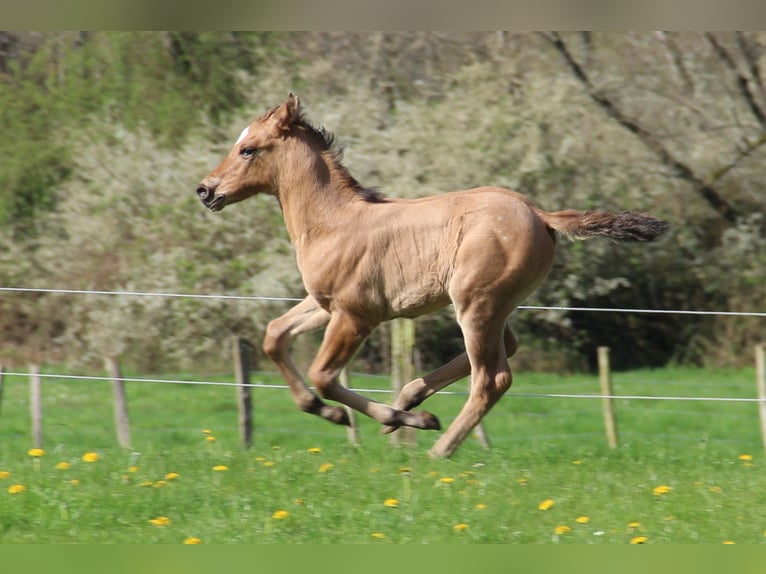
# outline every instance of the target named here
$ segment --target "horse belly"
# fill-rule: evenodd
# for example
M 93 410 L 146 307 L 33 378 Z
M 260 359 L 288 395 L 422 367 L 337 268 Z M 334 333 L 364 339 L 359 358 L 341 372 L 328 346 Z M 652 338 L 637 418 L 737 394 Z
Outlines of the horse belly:
M 446 292 L 442 288 L 437 292 L 431 289 L 408 289 L 408 290 L 398 293 L 389 299 L 391 310 L 391 317 L 407 317 L 412 318 L 433 312 L 446 306 L 451 302 Z
M 450 302 L 447 287 L 449 280 L 452 260 L 444 249 L 429 249 L 422 244 L 416 248 L 409 251 L 409 258 L 398 257 L 395 265 L 389 265 L 386 282 L 386 297 L 393 317 L 414 317 L 432 312 L 447 306 Z M 444 243 L 439 243 L 440 247 L 445 248 Z

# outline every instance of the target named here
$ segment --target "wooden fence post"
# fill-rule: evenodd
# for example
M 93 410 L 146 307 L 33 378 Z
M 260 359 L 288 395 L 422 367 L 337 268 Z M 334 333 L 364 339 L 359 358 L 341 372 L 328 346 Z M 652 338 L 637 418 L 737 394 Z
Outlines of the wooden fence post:
M 347 406 L 345 406 L 350 421 L 350 425 L 347 430 L 349 441 L 352 445 L 357 446 L 361 444 L 356 414 L 355 410 Z M 350 388 L 350 382 L 347 367 L 341 370 L 339 377 L 339 381 L 342 386 L 346 388 Z
M 250 383 L 250 365 L 249 354 L 252 347 L 249 342 L 242 338 L 234 336 L 233 349 L 235 372 L 237 383 L 238 422 L 242 444 L 245 449 L 249 449 L 252 444 L 253 418 L 252 415 L 252 403 Z
M 415 339 L 415 324 L 413 319 L 398 318 L 391 321 L 391 372 L 392 386 L 394 399 L 397 397 L 403 386 L 414 378 L 413 350 Z M 412 446 L 416 444 L 416 436 L 415 429 L 407 427 L 401 427 L 392 433 L 390 440 L 392 444 L 406 444 Z
M 604 421 L 608 445 L 612 448 L 618 447 L 618 437 L 615 414 L 611 378 L 609 356 L 609 347 L 601 346 L 597 349 L 598 355 L 598 363 L 601 392 L 603 398 L 603 411 Z
M 30 411 L 32 426 L 32 440 L 34 448 L 42 448 L 43 443 L 42 430 L 42 395 L 41 380 L 39 366 L 35 364 L 30 364 L 29 368 L 30 380 Z
M 113 411 L 118 444 L 122 448 L 131 448 L 131 441 L 130 426 L 124 382 L 119 363 L 116 357 L 112 356 L 107 356 L 104 360 L 105 367 L 111 380 L 113 396 Z
M 760 344 L 755 346 L 756 378 L 759 410 L 762 438 L 762 442 L 766 451 L 766 345 Z

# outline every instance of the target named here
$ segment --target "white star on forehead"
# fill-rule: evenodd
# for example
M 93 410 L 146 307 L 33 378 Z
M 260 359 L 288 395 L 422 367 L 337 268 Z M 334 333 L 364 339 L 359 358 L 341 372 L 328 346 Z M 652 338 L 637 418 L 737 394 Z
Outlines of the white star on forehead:
M 249 130 L 249 126 L 248 126 L 243 129 L 234 145 L 241 143 L 240 142 L 246 137 L 247 137 Z

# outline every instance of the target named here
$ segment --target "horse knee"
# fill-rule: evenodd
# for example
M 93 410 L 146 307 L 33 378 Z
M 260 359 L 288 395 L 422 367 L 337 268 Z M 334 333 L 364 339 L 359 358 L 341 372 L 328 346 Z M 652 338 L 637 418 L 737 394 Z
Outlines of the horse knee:
M 272 360 L 276 360 L 283 353 L 286 342 L 285 332 L 277 327 L 276 321 L 271 321 L 267 326 L 262 345 L 262 348 L 265 354 Z

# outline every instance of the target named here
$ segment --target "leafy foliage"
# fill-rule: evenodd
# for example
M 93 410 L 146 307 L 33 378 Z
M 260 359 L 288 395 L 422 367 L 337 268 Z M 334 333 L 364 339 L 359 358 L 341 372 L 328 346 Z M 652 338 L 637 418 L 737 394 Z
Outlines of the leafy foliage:
M 0 145 L 0 284 L 88 289 L 301 296 L 302 289 L 275 201 L 257 198 L 217 216 L 204 211 L 192 195 L 196 182 L 220 160 L 243 125 L 295 89 L 307 106 L 309 120 L 328 126 L 346 146 L 345 164 L 360 182 L 392 196 L 416 196 L 487 184 L 516 188 L 545 209 L 587 208 L 644 210 L 670 220 L 673 230 L 661 243 L 647 246 L 561 242 L 550 277 L 528 303 L 537 305 L 670 309 L 762 310 L 766 199 L 762 171 L 766 127 L 759 112 L 766 104 L 760 71 L 764 34 L 567 34 L 558 37 L 589 80 L 584 85 L 546 35 L 500 33 L 62 33 L 4 34 L 0 62 L 0 115 L 5 135 Z M 37 294 L 2 295 L 3 360 L 48 359 L 93 362 L 105 354 L 122 354 L 145 368 L 214 363 L 228 355 L 227 337 L 235 333 L 259 341 L 267 320 L 286 308 L 283 303 Z M 741 350 L 759 338 L 759 319 L 519 310 L 511 320 L 522 344 L 517 361 L 549 371 L 587 368 L 597 345 L 610 345 L 616 368 L 682 362 L 732 364 L 751 361 Z M 418 321 L 419 355 L 424 368 L 440 364 L 461 351 L 460 333 L 448 311 Z M 386 369 L 386 328 L 374 335 L 360 357 L 369 369 Z M 731 218 L 716 209 L 711 196 L 731 206 Z

